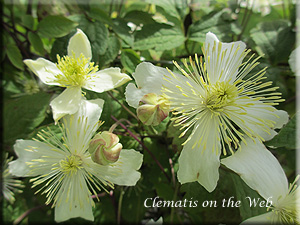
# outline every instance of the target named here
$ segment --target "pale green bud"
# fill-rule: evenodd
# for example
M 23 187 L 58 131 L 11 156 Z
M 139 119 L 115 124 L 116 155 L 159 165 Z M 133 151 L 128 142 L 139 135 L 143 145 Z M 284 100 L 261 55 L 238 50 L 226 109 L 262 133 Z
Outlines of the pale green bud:
M 122 145 L 123 144 L 119 143 L 119 139 L 118 136 L 110 132 L 106 131 L 104 131 L 104 132 L 96 134 L 89 144 L 89 149 L 88 149 L 91 155 L 92 160 L 96 163 L 100 164 L 101 165 L 108 165 L 108 164 L 116 162 L 119 158 L 120 153 L 122 149 Z
M 168 99 L 164 96 L 163 95 L 159 95 L 159 96 L 154 93 L 150 93 L 143 96 L 139 103 L 139 107 L 137 109 L 137 115 L 140 120 L 146 125 L 151 125 L 156 126 L 160 124 L 160 122 L 164 120 L 168 115 L 170 107 L 169 108 L 169 103 Z

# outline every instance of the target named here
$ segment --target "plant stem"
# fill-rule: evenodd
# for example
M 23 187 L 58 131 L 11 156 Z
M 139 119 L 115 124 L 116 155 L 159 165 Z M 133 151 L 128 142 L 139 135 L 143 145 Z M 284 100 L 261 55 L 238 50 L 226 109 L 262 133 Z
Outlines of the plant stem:
M 144 144 L 141 140 L 128 129 L 125 125 L 120 122 L 119 125 L 128 132 L 130 136 L 134 138 L 138 143 L 142 145 L 142 147 L 146 150 L 156 163 L 159 167 L 170 183 L 171 179 L 170 178 L 164 170 L 164 168 L 162 166 L 153 154 Z M 111 118 L 117 122 L 119 121 L 112 115 L 111 114 Z
M 112 95 L 111 91 L 106 92 L 110 95 L 109 96 L 119 103 L 125 110 L 137 120 L 139 121 L 138 117 L 129 109 L 116 98 Z
M 124 192 L 123 187 L 121 187 L 121 191 L 118 204 L 117 220 L 117 224 L 120 225 L 121 223 L 121 212 L 122 202 L 125 191 Z
M 25 212 L 20 216 L 13 222 L 13 225 L 16 225 L 22 222 L 22 220 L 28 216 L 28 215 L 34 211 L 35 211 L 44 207 L 46 207 L 46 205 L 44 204 L 42 205 L 41 205 L 34 207 L 30 209 Z

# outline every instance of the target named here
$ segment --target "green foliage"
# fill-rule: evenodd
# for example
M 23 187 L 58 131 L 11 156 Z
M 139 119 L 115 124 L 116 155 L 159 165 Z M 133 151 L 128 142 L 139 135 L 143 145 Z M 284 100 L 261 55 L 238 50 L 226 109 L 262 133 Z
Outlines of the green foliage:
M 276 21 L 272 21 L 259 23 L 256 28 L 251 30 L 251 36 L 254 41 L 256 45 L 256 50 L 262 55 L 268 58 L 272 64 L 275 64 L 281 62 L 287 61 L 293 47 L 295 43 L 295 33 L 290 26 L 289 22 L 284 20 L 278 20 Z
M 71 30 L 77 26 L 77 24 L 70 20 L 62 16 L 47 16 L 39 23 L 38 28 L 38 32 L 43 36 L 49 38 L 56 38 L 64 36 L 70 32 Z
M 22 138 L 26 137 L 26 135 L 43 122 L 46 116 L 46 111 L 49 106 L 50 100 L 51 95 L 44 93 L 35 93 L 37 94 L 23 96 L 15 99 L 6 100 L 4 103 L 5 106 L 3 111 L 3 115 L 5 119 L 4 122 L 4 139 L 7 144 L 11 144 L 14 140 L 18 138 Z
M 294 115 L 272 140 L 265 142 L 282 166 L 288 178 L 295 178 L 296 116 L 300 116 L 295 107 L 296 86 L 295 77 L 289 67 L 288 60 L 291 53 L 296 47 L 295 39 L 295 6 L 288 1 L 281 5 L 271 6 L 269 14 L 265 15 L 254 9 L 239 6 L 236 1 L 214 0 L 197 1 L 179 0 L 112 1 L 108 0 L 70 1 L 51 0 L 48 4 L 20 0 L 17 4 L 3 4 L 3 49 L 1 57 L 3 72 L 3 152 L 8 152 L 14 156 L 13 146 L 17 139 L 31 139 L 37 137 L 38 132 L 49 128 L 61 139 L 63 135 L 58 125 L 54 123 L 49 105 L 53 98 L 62 92 L 63 88 L 45 85 L 22 62 L 26 59 L 36 59 L 40 57 L 56 62 L 57 55 L 66 56 L 70 37 L 75 34 L 77 28 L 81 29 L 87 36 L 91 44 L 93 58 L 90 60 L 103 69 L 109 67 L 119 67 L 123 73 L 133 74 L 138 64 L 143 61 L 150 62 L 157 66 L 168 67 L 171 71 L 179 72 L 171 60 L 179 61 L 197 53 L 200 57 L 207 32 L 213 32 L 222 42 L 244 41 L 254 54 L 263 56 L 249 76 L 255 74 L 266 66 L 265 81 L 271 81 L 286 100 L 275 107 Z M 193 130 L 191 128 L 182 138 L 178 138 L 182 131 L 174 123 L 170 116 L 157 126 L 145 126 L 136 118 L 136 109 L 127 105 L 124 94 L 127 83 L 106 93 L 100 93 L 84 90 L 83 95 L 87 100 L 99 98 L 105 100 L 103 111 L 100 120 L 105 121 L 98 131 L 106 131 L 113 127 L 124 149 L 135 149 L 143 154 L 143 163 L 140 170 L 141 178 L 134 187 L 123 187 L 115 185 L 114 189 L 107 188 L 110 193 L 102 192 L 93 209 L 95 222 L 87 221 L 80 218 L 74 218 L 61 224 L 143 224 L 152 219 L 156 221 L 162 217 L 165 224 L 238 224 L 246 219 L 266 212 L 265 208 L 249 206 L 246 197 L 263 199 L 258 193 L 247 186 L 240 177 L 222 166 L 219 168 L 220 178 L 216 189 L 210 193 L 197 182 L 182 184 L 177 180 L 178 161 L 184 142 Z M 28 178 L 24 178 L 25 188 L 23 193 L 17 194 L 15 203 L 4 202 L 3 215 L 4 223 L 15 223 L 21 219 L 20 224 L 25 225 L 33 223 L 54 223 L 54 209 L 45 205 L 45 195 L 35 194 L 38 188 L 32 188 Z M 161 201 L 198 201 L 197 207 L 144 207 L 145 200 L 149 197 L 153 200 L 157 195 Z M 242 203 L 239 207 L 230 206 L 222 208 L 222 200 L 231 198 Z M 39 93 L 33 93 L 24 89 L 27 81 L 36 83 Z M 205 201 L 216 202 L 217 206 L 203 207 Z M 23 220 L 21 215 L 28 210 L 27 214 Z
M 9 59 L 14 66 L 21 70 L 24 70 L 24 65 L 22 61 L 22 56 L 20 51 L 18 47 L 14 44 L 10 44 L 6 46 L 6 52 Z
M 174 27 L 170 25 L 166 24 L 160 24 L 157 23 L 153 24 L 147 24 L 143 26 L 141 30 L 136 32 L 135 36 L 134 49 L 138 50 L 142 50 L 155 49 L 156 51 L 160 51 L 172 49 L 177 47 L 183 44 L 185 39 L 184 35 L 182 32 L 182 30 L 177 27 Z
M 269 146 L 280 147 L 284 147 L 288 149 L 296 149 L 296 133 L 297 117 L 299 118 L 300 113 L 298 111 L 298 113 L 294 115 L 291 119 L 280 131 L 272 140 L 267 142 L 266 144 Z

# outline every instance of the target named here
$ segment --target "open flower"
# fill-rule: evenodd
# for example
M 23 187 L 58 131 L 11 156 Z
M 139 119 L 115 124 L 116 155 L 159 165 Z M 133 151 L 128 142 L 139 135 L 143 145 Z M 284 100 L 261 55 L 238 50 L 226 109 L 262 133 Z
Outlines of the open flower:
M 247 145 L 242 144 L 240 149 L 233 155 L 221 160 L 222 164 L 239 174 L 247 185 L 258 192 L 264 199 L 268 199 L 272 201 L 272 205 L 265 214 L 260 215 L 246 220 L 243 224 L 253 223 L 256 224 L 300 224 L 299 218 L 296 217 L 300 212 L 300 190 L 295 183 L 299 177 L 299 175 L 293 183 L 288 186 L 288 181 L 282 168 L 277 160 L 268 149 L 266 149 L 264 145 L 258 141 L 254 142 L 251 139 L 247 140 Z
M 12 161 L 13 157 L 8 158 L 8 154 L 6 154 L 4 159 L 2 169 L 3 169 L 2 176 L 2 190 L 4 198 L 6 199 L 11 203 L 13 203 L 15 200 L 14 193 L 22 193 L 21 187 L 22 189 L 24 186 L 22 183 L 22 181 L 16 179 L 16 177 L 10 173 L 8 167 L 8 163 Z
M 17 176 L 29 176 L 34 177 L 29 181 L 33 182 L 33 187 L 40 186 L 39 192 L 46 195 L 47 200 L 46 204 L 52 203 L 52 207 L 55 207 L 55 220 L 58 222 L 70 219 L 76 217 L 81 217 L 88 220 L 94 220 L 92 208 L 95 204 L 91 195 L 97 195 L 102 190 L 106 190 L 107 187 L 113 188 L 114 184 L 132 186 L 136 184 L 140 177 L 140 173 L 135 170 L 139 169 L 142 163 L 142 154 L 134 150 L 122 150 L 117 161 L 106 166 L 95 163 L 92 159 L 88 149 L 90 141 L 99 126 L 99 120 L 102 110 L 103 100 L 99 99 L 90 101 L 82 100 L 78 111 L 74 114 L 64 116 L 60 127 L 63 135 L 61 139 L 49 129 L 38 134 L 39 140 L 18 140 L 14 146 L 18 159 L 10 163 L 10 172 Z
M 144 124 L 148 125 L 152 125 L 156 126 L 168 116 L 169 110 L 168 100 L 161 90 L 164 80 L 163 78 L 165 74 L 168 74 L 168 71 L 164 68 L 156 66 L 148 62 L 141 62 L 136 68 L 135 72 L 133 74 L 136 84 L 131 83 L 127 85 L 125 94 L 127 103 L 131 106 L 137 109 L 137 113 L 138 117 Z
M 57 63 L 53 63 L 43 58 L 39 58 L 36 60 L 24 60 L 24 62 L 40 79 L 44 83 L 50 85 L 56 85 L 67 88 L 61 94 L 50 103 L 53 111 L 53 117 L 55 121 L 59 120 L 63 115 L 75 113 L 78 109 L 82 98 L 81 88 L 83 88 L 100 93 L 118 87 L 132 79 L 127 75 L 120 72 L 120 68 L 109 68 L 98 71 L 98 66 L 94 66 L 94 63 L 90 62 L 92 55 L 90 43 L 86 35 L 79 29 L 77 29 L 77 33 L 69 39 L 68 50 L 68 55 L 63 57 L 57 56 Z
M 190 57 L 190 64 L 185 60 L 186 71 L 175 62 L 175 64 L 184 76 L 174 75 L 171 71 L 166 80 L 164 91 L 170 102 L 170 106 L 178 116 L 172 119 L 183 131 L 180 136 L 185 135 L 188 130 L 192 129 L 191 134 L 183 144 L 184 146 L 179 159 L 178 179 L 182 183 L 198 181 L 202 185 L 210 192 L 215 189 L 219 176 L 218 170 L 220 163 L 219 157 L 222 151 L 225 156 L 228 152 L 232 153 L 239 148 L 241 142 L 246 143 L 245 137 L 255 138 L 261 141 L 270 140 L 276 133 L 273 129 L 282 127 L 288 120 L 288 114 L 272 107 L 282 100 L 275 87 L 270 87 L 273 82 L 264 82 L 265 69 L 253 75 L 248 74 L 258 63 L 258 58 L 251 61 L 253 54 L 246 62 L 242 62 L 249 52 L 243 42 L 221 43 L 215 35 L 209 32 L 206 36 L 206 41 L 203 50 L 205 61 L 196 57 L 194 62 Z

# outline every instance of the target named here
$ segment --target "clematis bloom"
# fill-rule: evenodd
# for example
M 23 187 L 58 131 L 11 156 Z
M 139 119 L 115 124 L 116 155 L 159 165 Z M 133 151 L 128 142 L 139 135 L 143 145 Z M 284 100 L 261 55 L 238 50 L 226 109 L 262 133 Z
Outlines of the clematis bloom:
M 41 58 L 34 60 L 27 59 L 23 61 L 30 69 L 33 72 L 39 77 L 42 82 L 48 85 L 56 85 L 67 88 L 63 92 L 50 103 L 53 111 L 53 117 L 55 121 L 57 121 L 66 114 L 73 114 L 78 110 L 82 96 L 82 88 L 100 93 L 106 91 L 113 89 L 122 85 L 131 79 L 128 75 L 121 73 L 120 68 L 107 68 L 99 71 L 97 66 L 90 62 L 92 57 L 91 45 L 86 35 L 78 28 L 76 34 L 70 38 L 67 50 L 69 55 L 61 57 L 57 55 L 57 63 L 52 63 L 51 61 Z
M 51 203 L 55 210 L 55 221 L 60 222 L 76 217 L 81 217 L 87 220 L 94 220 L 92 208 L 95 204 L 92 198 L 92 194 L 96 196 L 102 190 L 109 188 L 113 188 L 114 184 L 132 186 L 136 184 L 140 177 L 138 170 L 142 163 L 142 154 L 134 150 L 122 150 L 117 161 L 106 165 L 101 165 L 94 162 L 88 150 L 90 142 L 99 125 L 99 119 L 102 111 L 103 99 L 91 100 L 93 101 L 82 100 L 78 110 L 75 114 L 63 116 L 61 129 L 63 136 L 61 139 L 49 129 L 38 134 L 39 140 L 17 140 L 14 149 L 18 157 L 17 160 L 10 162 L 9 166 L 10 172 L 16 176 L 34 177 L 29 181 L 33 183 L 33 187 L 39 186 L 41 188 L 36 192 L 41 192 L 46 195 L 47 200 L 46 205 Z
M 277 87 L 271 87 L 272 82 L 263 82 L 266 68 L 253 75 L 248 74 L 258 63 L 251 55 L 246 61 L 242 62 L 250 51 L 245 49 L 245 44 L 241 41 L 229 43 L 221 43 L 214 34 L 209 32 L 206 36 L 205 44 L 203 49 L 204 59 L 196 57 L 194 62 L 190 56 L 190 61 L 184 61 L 185 70 L 174 62 L 183 75 L 179 76 L 172 73 L 165 75 L 166 82 L 163 87 L 163 91 L 169 100 L 171 109 L 176 117 L 172 118 L 182 131 L 180 137 L 184 136 L 188 130 L 192 130 L 190 135 L 184 143 L 183 149 L 179 158 L 179 169 L 177 174 L 180 182 L 184 183 L 197 181 L 210 192 L 215 189 L 219 176 L 220 156 L 223 151 L 223 155 L 232 154 L 240 147 L 241 142 L 246 144 L 246 137 L 260 141 L 268 140 L 275 136 L 274 128 L 281 128 L 288 120 L 288 115 L 285 111 L 277 110 L 273 106 L 284 100 L 280 98 L 281 93 L 276 92 Z
M 131 106 L 137 109 L 137 116 L 144 124 L 156 126 L 168 116 L 169 112 L 169 105 L 168 100 L 162 92 L 162 87 L 164 80 L 163 78 L 164 74 L 168 74 L 168 71 L 164 68 L 154 65 L 148 62 L 141 62 L 136 68 L 135 72 L 133 74 L 136 84 L 131 83 L 127 85 L 125 94 L 127 103 Z
M 277 160 L 267 148 L 260 142 L 254 142 L 251 140 L 247 140 L 247 145 L 243 144 L 239 150 L 233 155 L 221 160 L 221 163 L 241 176 L 241 177 L 247 185 L 258 192 L 264 199 L 268 199 L 272 201 L 272 206 L 268 208 L 265 214 L 264 214 L 247 219 L 241 224 L 299 224 L 300 222 L 298 216 L 300 212 L 300 189 L 297 187 L 296 182 L 299 177 L 299 175 L 292 184 L 288 185 L 288 180 L 282 168 Z

